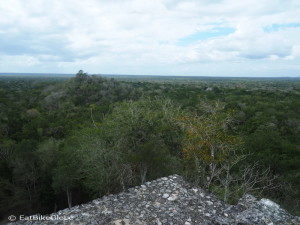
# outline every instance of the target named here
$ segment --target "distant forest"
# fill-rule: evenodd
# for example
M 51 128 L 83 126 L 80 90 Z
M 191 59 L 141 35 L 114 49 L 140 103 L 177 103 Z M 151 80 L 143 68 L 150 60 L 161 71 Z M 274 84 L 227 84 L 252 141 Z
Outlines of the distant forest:
M 183 176 L 191 182 L 216 194 L 226 202 L 233 203 L 246 192 L 261 197 L 267 197 L 279 203 L 293 214 L 300 215 L 300 79 L 226 78 L 145 77 L 119 77 L 115 78 L 92 75 L 79 71 L 73 78 L 53 77 L 28 77 L 4 76 L 0 78 L 0 221 L 12 214 L 45 214 L 86 202 L 101 196 L 122 191 L 130 187 L 164 176 L 176 173 Z

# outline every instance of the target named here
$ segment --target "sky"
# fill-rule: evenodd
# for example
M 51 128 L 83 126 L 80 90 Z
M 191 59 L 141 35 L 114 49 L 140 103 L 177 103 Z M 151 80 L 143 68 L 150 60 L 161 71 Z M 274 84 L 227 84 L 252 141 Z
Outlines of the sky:
M 81 69 L 90 74 L 127 74 L 150 75 L 229 76 L 253 76 L 257 77 L 282 76 L 300 76 L 300 0 L 294 0 L 131 0 L 0 0 L 0 73 L 12 72 L 41 73 L 76 73 Z

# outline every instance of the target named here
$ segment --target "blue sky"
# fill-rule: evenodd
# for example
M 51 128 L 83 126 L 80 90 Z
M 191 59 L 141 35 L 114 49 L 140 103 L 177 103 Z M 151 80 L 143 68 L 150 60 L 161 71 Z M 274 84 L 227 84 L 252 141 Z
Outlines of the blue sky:
M 300 0 L 246 0 L 242 1 L 230 0 L 125 0 L 113 0 L 109 1 L 101 0 L 51 0 L 10 0 L 0 2 L 0 72 L 75 73 L 81 69 L 89 73 L 118 74 L 225 76 L 300 76 Z
M 275 32 L 281 30 L 285 30 L 291 28 L 300 28 L 300 22 L 298 23 L 294 23 L 278 24 L 272 24 L 264 28 L 265 31 L 268 32 Z
M 230 27 L 216 27 L 214 28 L 215 29 L 196 32 L 188 36 L 186 36 L 176 42 L 176 45 L 183 46 L 191 45 L 196 43 L 210 38 L 223 37 L 228 35 L 232 33 L 234 33 L 235 29 Z

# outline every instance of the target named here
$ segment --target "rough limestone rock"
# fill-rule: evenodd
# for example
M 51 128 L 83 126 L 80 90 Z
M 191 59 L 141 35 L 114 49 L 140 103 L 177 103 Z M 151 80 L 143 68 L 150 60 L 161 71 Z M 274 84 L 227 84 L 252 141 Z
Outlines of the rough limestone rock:
M 267 199 L 258 200 L 254 197 L 250 195 L 246 195 L 239 201 L 237 205 L 228 205 L 213 195 L 184 181 L 183 178 L 177 175 L 161 178 L 127 190 L 128 191 L 113 195 L 104 196 L 89 203 L 62 210 L 47 216 L 37 215 L 30 217 L 36 220 L 19 221 L 11 224 L 72 224 L 130 225 L 190 225 L 194 224 L 209 225 L 250 225 L 254 224 L 261 225 L 293 225 L 300 224 L 300 217 L 294 217 L 284 210 L 277 204 Z

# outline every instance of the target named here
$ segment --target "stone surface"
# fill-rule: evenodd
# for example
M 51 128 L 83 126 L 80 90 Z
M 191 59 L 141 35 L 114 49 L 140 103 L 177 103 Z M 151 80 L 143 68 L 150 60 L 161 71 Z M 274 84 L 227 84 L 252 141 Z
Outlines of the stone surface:
M 258 200 L 253 195 L 246 195 L 239 201 L 237 205 L 228 205 L 213 195 L 200 188 L 194 187 L 177 174 L 172 176 L 161 178 L 137 187 L 131 188 L 124 192 L 114 195 L 105 196 L 88 203 L 59 211 L 48 216 L 48 220 L 44 220 L 45 216 L 36 215 L 34 220 L 28 221 L 20 221 L 10 224 L 67 224 L 116 225 L 194 225 L 250 225 L 254 224 L 263 225 L 295 225 L 300 224 L 299 217 L 294 217 L 284 210 L 277 204 L 267 199 Z

